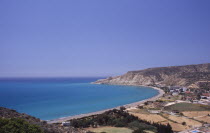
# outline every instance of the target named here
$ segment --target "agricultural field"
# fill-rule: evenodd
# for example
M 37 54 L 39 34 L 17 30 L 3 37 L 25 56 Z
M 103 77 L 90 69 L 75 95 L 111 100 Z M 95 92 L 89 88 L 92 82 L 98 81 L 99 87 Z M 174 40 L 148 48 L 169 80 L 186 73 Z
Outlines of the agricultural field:
M 206 117 L 207 116 L 202 116 L 204 117 L 194 118 L 195 119 L 203 122 L 210 123 L 210 116 Z
M 174 132 L 175 131 L 177 132 L 182 131 L 188 129 L 189 129 L 189 128 L 181 124 L 176 123 L 169 121 L 165 121 L 167 122 L 161 122 L 161 124 L 168 124 L 168 122 L 171 126 Z
M 163 116 L 156 114 L 143 113 L 139 113 L 129 112 L 132 114 L 135 116 L 136 116 L 141 119 L 153 122 L 156 122 L 167 125 L 169 123 L 174 131 L 182 131 L 187 129 L 189 128 L 179 123 L 171 121 L 171 120 L 165 118 L 163 117 L 168 117 L 168 114 L 167 116 L 163 115 Z M 135 112 L 137 112 L 136 110 Z
M 97 133 L 105 132 L 108 133 L 131 133 L 134 131 L 132 130 L 131 129 L 122 127 L 123 128 L 119 127 L 100 127 L 98 128 L 88 128 L 87 130 Z
M 210 111 L 197 111 L 193 112 L 191 111 L 187 111 L 183 112 L 183 115 L 187 117 L 177 116 L 171 115 L 166 113 L 156 114 L 152 114 L 147 111 L 148 110 L 142 109 L 136 109 L 134 110 L 130 110 L 129 113 L 134 115 L 141 119 L 152 122 L 157 122 L 165 125 L 169 123 L 174 131 L 178 131 L 177 132 L 189 129 L 192 127 L 197 126 L 201 126 L 202 124 L 200 121 L 205 121 L 209 123 L 210 117 L 209 115 L 207 119 L 206 117 L 205 120 L 202 120 L 205 118 L 199 117 L 195 119 L 196 120 L 187 118 L 188 116 L 192 115 L 194 117 L 206 115 L 210 114 Z M 185 107 L 184 110 L 192 109 L 197 110 L 203 110 L 207 109 L 202 107 L 203 106 L 194 106 L 194 103 L 193 106 L 194 107 Z M 175 106 L 171 105 L 172 107 L 169 106 L 171 110 L 179 110 L 180 106 L 182 106 L 181 107 L 185 105 L 186 106 L 186 103 L 184 103 L 179 104 L 175 104 Z M 190 105 L 192 105 L 191 103 Z M 184 121 L 184 125 L 183 123 Z M 169 111 L 170 113 L 170 110 Z
M 184 122 L 185 122 L 187 126 L 196 126 L 197 127 L 202 125 L 203 124 L 199 122 L 194 120 L 183 117 L 170 115 L 169 114 L 168 119 L 169 119 L 178 123 L 181 124 Z
M 176 103 L 178 104 L 169 105 L 171 106 L 166 106 L 164 109 L 168 111 L 177 110 L 181 111 L 179 112 L 188 111 L 209 111 L 210 110 L 210 106 L 197 104 L 185 103 Z
M 156 122 L 154 123 L 159 122 L 168 121 L 166 119 L 159 115 L 155 114 L 148 114 L 134 113 L 130 113 L 133 114 L 135 116 L 136 116 L 141 119 L 144 120 L 151 122 Z
M 210 111 L 186 111 L 182 112 L 184 115 L 185 116 L 193 118 L 204 116 L 210 115 Z
M 136 113 L 146 114 L 150 114 L 147 109 L 131 109 L 133 110 L 129 110 L 129 112 Z
M 177 100 L 181 100 L 182 96 L 180 95 L 176 96 L 172 96 L 170 95 L 168 96 L 167 96 L 159 98 L 160 101 L 172 102 Z
M 182 115 L 195 119 L 196 120 L 205 122 L 210 123 L 210 118 L 209 114 L 210 116 L 210 111 L 186 111 L 182 113 L 184 114 Z

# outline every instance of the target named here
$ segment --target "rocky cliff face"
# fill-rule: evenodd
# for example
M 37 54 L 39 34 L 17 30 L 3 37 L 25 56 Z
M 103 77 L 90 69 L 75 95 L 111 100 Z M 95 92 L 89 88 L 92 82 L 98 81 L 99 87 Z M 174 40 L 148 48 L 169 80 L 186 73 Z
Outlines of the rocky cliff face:
M 95 82 L 93 83 L 100 84 L 107 84 L 126 85 L 135 85 L 154 86 L 184 86 L 188 87 L 193 85 L 197 85 L 199 82 L 203 82 L 210 81 L 210 63 L 206 64 L 191 65 L 181 66 L 162 67 L 154 68 L 150 68 L 143 70 L 134 71 L 130 71 L 123 75 L 122 76 L 110 77 L 106 79 L 102 79 Z

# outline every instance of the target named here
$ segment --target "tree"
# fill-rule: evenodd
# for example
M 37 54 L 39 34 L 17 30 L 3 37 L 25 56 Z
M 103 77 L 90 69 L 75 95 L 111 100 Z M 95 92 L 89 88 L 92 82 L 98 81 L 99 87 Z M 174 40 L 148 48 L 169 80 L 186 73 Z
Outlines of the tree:
M 182 122 L 182 125 L 186 125 L 186 122 Z
M 7 119 L 5 118 L 0 118 L 0 133 L 44 133 L 44 132 L 39 126 L 31 124 L 28 122 L 22 119 L 18 118 Z
M 199 93 L 197 96 L 198 101 L 199 100 L 201 99 L 201 95 Z
M 184 116 L 184 114 L 182 113 L 179 114 L 182 116 Z
M 120 111 L 123 111 L 127 109 L 123 106 L 121 106 L 120 109 Z

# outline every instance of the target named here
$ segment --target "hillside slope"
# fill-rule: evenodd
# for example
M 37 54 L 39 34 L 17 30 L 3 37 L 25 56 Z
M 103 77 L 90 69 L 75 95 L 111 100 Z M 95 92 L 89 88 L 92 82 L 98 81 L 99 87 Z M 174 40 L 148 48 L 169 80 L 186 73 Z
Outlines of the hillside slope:
M 24 113 L 18 113 L 17 111 L 10 109 L 2 107 L 0 107 L 0 118 L 10 119 L 11 118 L 19 118 L 28 122 L 31 124 L 39 126 L 44 132 L 45 133 L 83 133 L 83 132 L 72 127 L 63 127 L 59 125 L 61 124 L 47 124 L 47 122 L 26 114 Z M 1 124 L 0 126 L 1 128 Z
M 199 86 L 200 83 L 209 83 L 210 79 L 210 63 L 206 63 L 208 64 L 189 65 L 183 66 L 159 67 L 155 68 L 150 68 L 143 70 L 134 71 L 130 71 L 123 75 L 122 76 L 110 77 L 106 79 L 102 79 L 95 82 L 93 83 L 98 84 L 106 84 L 127 85 L 133 85 L 154 86 L 187 86 L 185 87 L 194 86 Z

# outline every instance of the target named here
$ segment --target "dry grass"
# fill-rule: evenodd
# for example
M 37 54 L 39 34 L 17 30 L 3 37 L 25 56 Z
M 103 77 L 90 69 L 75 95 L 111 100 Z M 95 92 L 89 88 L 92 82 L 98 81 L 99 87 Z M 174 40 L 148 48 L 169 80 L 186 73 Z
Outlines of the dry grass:
M 159 122 L 168 121 L 166 119 L 159 115 L 155 114 L 146 114 L 134 113 L 130 113 L 133 114 L 135 116 L 136 116 L 141 119 L 144 120 L 152 122 Z
M 200 126 L 203 124 L 195 120 L 190 119 L 183 117 L 175 116 L 167 114 L 162 114 L 163 116 L 156 114 L 150 114 L 144 110 L 133 110 L 133 111 L 129 113 L 132 114 L 135 116 L 136 116 L 141 119 L 152 122 L 164 124 L 168 124 L 169 123 L 174 131 L 178 131 L 177 132 L 189 129 L 192 126 Z M 189 112 L 184 112 L 182 113 L 186 116 L 198 116 L 210 114 L 210 111 L 200 111 L 192 112 L 187 111 Z M 204 120 L 204 118 L 200 117 L 201 118 L 197 118 L 197 120 L 205 121 L 209 123 L 210 121 L 210 116 L 209 118 Z M 187 123 L 185 124 L 187 125 L 182 125 L 183 122 Z
M 159 115 L 155 114 L 145 114 L 131 113 L 132 114 L 135 116 L 139 117 L 141 119 L 153 122 L 156 122 L 167 125 L 169 123 L 174 131 L 182 131 L 187 129 L 187 127 L 182 125 L 182 124 L 172 122 Z
M 172 122 L 159 115 L 155 114 L 145 114 L 131 113 L 132 114 L 135 116 L 139 117 L 139 118 L 147 121 L 156 122 L 167 125 L 169 123 L 174 131 L 182 131 L 188 129 L 187 127 L 182 125 L 182 124 Z M 164 116 L 166 115 L 163 116 L 168 117 L 168 115 Z
M 206 116 L 209 114 L 210 114 L 210 111 L 184 111 L 186 112 L 182 112 L 185 116 L 193 118 L 195 117 Z
M 182 113 L 184 114 L 184 115 L 191 118 L 201 121 L 205 122 L 210 123 L 210 116 L 207 115 L 210 114 L 210 111 L 187 111 Z
M 173 130 L 179 132 L 177 131 L 182 131 L 188 129 L 192 126 L 199 126 L 203 125 L 201 123 L 194 120 L 189 119 L 187 118 L 175 116 L 167 114 L 162 114 L 165 119 L 166 119 L 168 120 L 160 123 L 163 124 L 168 124 L 168 122 L 171 126 Z M 182 125 L 183 122 L 186 122 L 186 125 Z
M 166 122 L 161 122 L 161 124 L 168 124 L 168 122 L 171 126 L 174 132 L 175 131 L 177 132 L 182 131 L 188 129 L 189 129 L 189 128 L 183 125 L 176 123 L 168 121 Z
M 97 128 L 90 128 L 86 129 L 86 130 L 98 133 L 104 132 L 109 133 L 132 133 L 133 131 L 133 130 L 126 128 L 112 127 L 101 127 Z
M 205 122 L 210 123 L 210 116 L 207 117 L 205 116 L 197 118 L 194 119 Z
M 130 112 L 128 113 L 139 113 L 144 114 L 148 114 L 150 113 L 146 110 L 148 109 L 133 109 L 128 111 Z
M 169 114 L 168 119 L 175 121 L 180 124 L 183 124 L 181 123 L 186 122 L 186 125 L 189 126 L 201 126 L 202 124 L 200 122 L 190 119 L 183 117 L 181 117 L 170 115 Z

